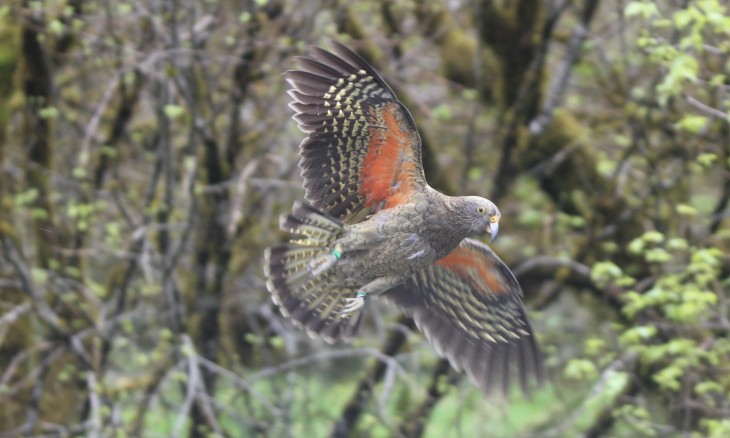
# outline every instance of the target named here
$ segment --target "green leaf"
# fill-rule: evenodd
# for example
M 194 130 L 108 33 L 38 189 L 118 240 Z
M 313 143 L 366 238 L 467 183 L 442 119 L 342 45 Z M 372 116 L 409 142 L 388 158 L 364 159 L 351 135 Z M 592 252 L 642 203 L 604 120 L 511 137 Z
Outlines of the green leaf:
M 699 66 L 697 59 L 687 53 L 678 52 L 670 64 L 668 72 L 665 76 L 663 81 L 657 86 L 657 90 L 660 95 L 661 104 L 665 105 L 668 98 L 679 95 L 682 91 L 685 82 L 695 82 L 698 76 Z
M 67 370 L 63 370 L 57 374 L 57 378 L 60 383 L 68 383 L 71 379 L 71 374 Z
M 180 351 L 184 356 L 189 357 L 193 357 L 197 354 L 196 353 L 192 345 L 188 344 L 182 344 L 180 347 Z
M 169 104 L 164 106 L 164 113 L 169 119 L 174 120 L 179 118 L 185 114 L 185 109 L 177 105 Z
M 80 269 L 74 266 L 72 266 L 68 265 L 64 267 L 64 273 L 70 277 L 72 278 L 79 279 L 81 278 L 81 273 Z
M 37 220 L 44 220 L 49 218 L 49 215 L 47 210 L 43 208 L 39 207 L 33 207 L 30 211 L 30 215 L 32 219 Z
M 129 3 L 124 2 L 126 3 L 121 3 L 117 5 L 117 9 L 119 14 L 123 15 L 127 15 L 133 12 L 133 6 Z
M 600 287 L 605 287 L 613 280 L 620 278 L 623 274 L 621 268 L 611 261 L 602 261 L 594 264 L 591 270 L 591 280 L 596 283 Z
M 269 339 L 269 344 L 270 344 L 272 348 L 280 350 L 284 348 L 285 344 L 285 342 L 283 338 L 279 336 L 274 336 L 270 338 Z
M 477 90 L 470 88 L 465 88 L 466 89 L 463 89 L 461 95 L 462 93 L 463 98 L 469 101 L 474 101 L 478 98 L 478 94 Z
M 648 231 L 642 235 L 642 239 L 646 242 L 656 243 L 660 243 L 664 241 L 664 235 L 661 233 L 657 231 Z
M 437 119 L 441 121 L 447 121 L 451 120 L 453 116 L 453 112 L 449 104 L 438 104 L 432 111 L 433 116 Z
M 630 253 L 635 254 L 639 254 L 643 251 L 644 247 L 644 243 L 643 239 L 639 238 L 634 238 L 629 244 L 627 248 Z
M 585 227 L 586 223 L 586 219 L 581 216 L 569 216 L 569 224 L 572 228 L 579 229 Z
M 687 54 L 681 53 L 673 60 L 670 68 L 671 70 L 671 74 L 675 75 L 680 79 L 692 81 L 696 80 L 698 76 L 699 66 L 697 59 Z
M 678 250 L 685 250 L 688 248 L 688 244 L 686 240 L 682 238 L 671 238 L 667 243 L 667 247 L 671 249 Z
M 612 160 L 599 160 L 596 165 L 596 169 L 598 173 L 605 177 L 608 177 L 614 174 L 617 166 L 616 162 Z
M 653 380 L 661 387 L 668 390 L 672 391 L 676 391 L 680 389 L 680 379 L 683 374 L 683 370 L 679 367 L 674 365 L 671 365 L 658 372 L 653 376 Z
M 94 281 L 90 281 L 87 283 L 89 288 L 94 295 L 101 298 L 106 298 L 108 295 L 108 289 L 101 284 Z
M 72 171 L 72 176 L 77 179 L 82 179 L 86 178 L 87 174 L 87 173 L 86 169 L 79 167 L 75 167 Z
M 46 283 L 48 279 L 48 273 L 49 272 L 44 269 L 43 269 L 35 267 L 31 268 L 31 277 L 34 282 L 41 284 Z
M 590 338 L 585 341 L 585 351 L 586 355 L 591 356 L 596 356 L 602 352 L 605 347 L 606 343 L 604 339 L 600 338 Z
M 31 188 L 27 190 L 16 195 L 14 201 L 17 206 L 22 206 L 30 204 L 34 202 L 39 196 L 39 192 L 37 188 Z
M 594 363 L 586 359 L 571 359 L 565 367 L 564 374 L 566 378 L 574 380 L 593 380 L 599 375 Z
M 716 154 L 712 153 L 702 153 L 698 155 L 696 159 L 698 163 L 705 167 L 709 167 L 714 163 L 716 162 L 718 158 Z
M 42 119 L 55 119 L 57 118 L 59 113 L 57 108 L 53 107 L 44 107 L 39 110 L 39 117 Z
M 638 435 L 643 436 L 652 437 L 657 436 L 657 433 L 653 427 L 652 419 L 652 415 L 645 407 L 632 404 L 625 404 L 614 410 L 614 416 L 621 419 L 625 422 L 629 423 Z
M 710 85 L 715 88 L 724 86 L 725 81 L 727 77 L 726 75 L 718 73 L 718 74 L 713 75 L 713 76 L 709 82 Z
M 56 35 L 60 35 L 64 33 L 65 27 L 65 26 L 61 21 L 57 20 L 53 20 L 48 23 L 48 28 L 50 32 Z
M 695 115 L 689 115 L 684 117 L 678 122 L 675 124 L 675 128 L 693 133 L 697 133 L 704 127 L 705 127 L 710 119 L 708 117 Z
M 693 14 L 687 9 L 683 9 L 674 13 L 673 16 L 674 25 L 675 25 L 677 29 L 681 30 L 682 29 L 692 22 L 693 18 Z
M 705 248 L 697 251 L 692 254 L 691 260 L 692 264 L 705 264 L 714 267 L 719 266 L 720 260 L 723 256 L 723 252 L 716 248 Z
M 544 213 L 537 210 L 531 209 L 527 209 L 521 212 L 520 213 L 517 219 L 520 225 L 534 229 L 540 227 L 543 222 L 544 218 Z
M 640 16 L 646 19 L 659 14 L 658 8 L 656 6 L 653 2 L 634 1 L 628 4 L 625 9 L 624 13 L 627 17 Z
M 704 419 L 699 422 L 707 429 L 707 433 L 704 438 L 724 438 L 730 436 L 730 419 L 714 420 L 716 419 Z
M 677 213 L 683 216 L 687 216 L 692 217 L 697 215 L 697 209 L 689 205 L 685 204 L 677 204 L 676 209 Z
M 160 339 L 166 341 L 170 341 L 175 337 L 174 333 L 171 329 L 164 327 L 160 329 L 159 333 Z
M 244 341 L 248 343 L 254 345 L 261 345 L 265 342 L 264 341 L 262 337 L 253 333 L 248 333 L 244 335 Z
M 619 338 L 619 343 L 626 346 L 631 345 L 635 345 L 642 344 L 656 335 L 657 331 L 656 327 L 646 325 L 648 326 L 637 326 L 629 329 L 624 332 Z

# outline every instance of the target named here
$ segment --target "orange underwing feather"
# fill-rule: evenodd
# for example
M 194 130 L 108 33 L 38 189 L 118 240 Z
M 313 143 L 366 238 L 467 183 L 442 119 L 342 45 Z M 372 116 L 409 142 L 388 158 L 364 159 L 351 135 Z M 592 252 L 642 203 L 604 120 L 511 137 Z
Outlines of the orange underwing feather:
M 309 57 L 299 59 L 302 69 L 286 72 L 286 78 L 293 87 L 289 93 L 293 100 L 290 105 L 296 112 L 294 118 L 308 135 L 300 145 L 300 163 L 306 200 L 316 207 L 346 222 L 355 221 L 364 209 L 371 213 L 383 208 L 390 208 L 408 201 L 412 193 L 426 187 L 421 160 L 421 141 L 412 117 L 385 82 L 365 60 L 344 46 L 334 42 L 334 53 L 313 47 Z
M 406 201 L 409 195 L 415 189 L 411 179 L 416 177 L 414 157 L 410 156 L 413 140 L 399 118 L 400 108 L 394 103 L 389 103 L 381 108 L 373 110 L 373 118 L 382 124 L 373 124 L 370 128 L 370 139 L 367 152 L 360 173 L 361 181 L 360 192 L 365 198 L 365 207 L 371 207 L 383 201 L 387 202 L 385 208 L 389 208 Z
M 464 370 L 472 381 L 486 392 L 499 388 L 506 392 L 512 379 L 518 380 L 524 393 L 529 393 L 530 382 L 542 383 L 544 376 L 542 357 L 521 299 L 522 291 L 512 273 L 488 246 L 478 241 L 467 238 L 450 254 L 414 275 L 404 283 L 383 294 L 384 298 L 399 306 L 407 314 L 413 318 L 440 355 L 447 358 L 455 369 Z
M 494 294 L 496 295 L 509 293 L 511 290 L 508 280 L 495 264 L 495 260 L 484 258 L 473 249 L 468 247 L 458 247 L 449 254 L 435 263 L 437 265 L 453 271 L 460 279 L 469 283 L 474 291 L 483 295 Z M 521 293 L 519 289 L 515 290 Z

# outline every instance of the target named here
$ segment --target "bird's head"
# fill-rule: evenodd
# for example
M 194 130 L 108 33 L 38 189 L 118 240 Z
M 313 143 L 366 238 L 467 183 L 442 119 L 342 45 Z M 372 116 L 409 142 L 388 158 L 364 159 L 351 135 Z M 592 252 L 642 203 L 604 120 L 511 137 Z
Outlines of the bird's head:
M 501 215 L 496 205 L 488 199 L 476 196 L 467 196 L 462 198 L 462 207 L 460 212 L 471 233 L 487 233 L 491 234 L 490 243 L 494 241 L 497 236 L 499 228 L 499 222 Z

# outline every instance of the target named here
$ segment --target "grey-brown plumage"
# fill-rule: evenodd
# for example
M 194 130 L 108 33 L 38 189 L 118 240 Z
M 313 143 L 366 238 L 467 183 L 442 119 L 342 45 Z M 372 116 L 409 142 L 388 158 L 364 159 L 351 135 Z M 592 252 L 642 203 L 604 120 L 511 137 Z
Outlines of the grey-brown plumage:
M 265 268 L 268 288 L 282 312 L 310 333 L 331 340 L 351 338 L 356 332 L 366 296 L 381 296 L 399 306 L 414 319 L 440 354 L 447 357 L 455 368 L 464 369 L 472 380 L 486 391 L 497 385 L 506 389 L 511 378 L 516 376 L 526 391 L 529 379 L 542 380 L 541 357 L 521 300 L 522 292 L 512 273 L 486 245 L 466 237 L 472 234 L 497 234 L 500 212 L 491 201 L 477 196 L 449 197 L 429 187 L 422 172 L 420 140 L 412 117 L 381 78 L 360 56 L 335 42 L 335 54 L 313 47 L 311 58 L 302 58 L 303 70 L 287 72 L 296 119 L 307 136 L 300 146 L 301 165 L 307 203 L 296 203 L 291 215 L 282 218 L 281 229 L 297 236 L 288 243 L 267 250 Z

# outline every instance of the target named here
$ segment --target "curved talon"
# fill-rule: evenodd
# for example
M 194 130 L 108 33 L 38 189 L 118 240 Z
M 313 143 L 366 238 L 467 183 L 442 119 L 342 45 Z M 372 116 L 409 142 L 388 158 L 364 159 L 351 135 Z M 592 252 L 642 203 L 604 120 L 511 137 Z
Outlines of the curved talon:
M 355 298 L 350 298 L 346 299 L 347 304 L 345 308 L 340 312 L 343 314 L 354 312 L 360 310 L 364 305 L 367 294 L 363 292 L 358 292 Z

